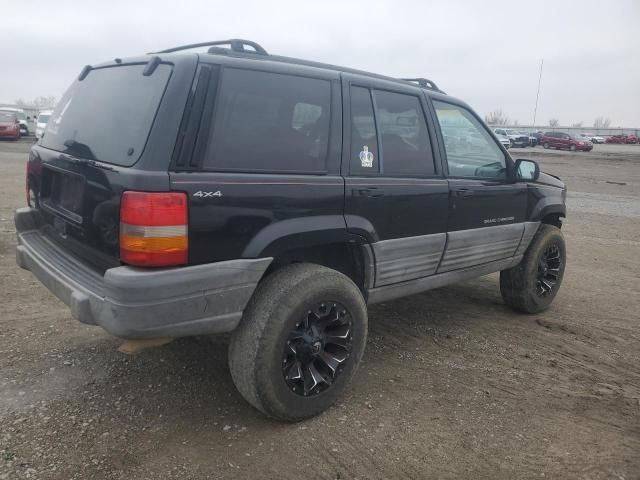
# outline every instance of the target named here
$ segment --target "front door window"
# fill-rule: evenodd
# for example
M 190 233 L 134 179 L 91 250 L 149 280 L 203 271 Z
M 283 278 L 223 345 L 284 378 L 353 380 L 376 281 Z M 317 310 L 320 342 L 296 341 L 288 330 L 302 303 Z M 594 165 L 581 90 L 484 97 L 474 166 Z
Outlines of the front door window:
M 444 140 L 449 173 L 450 177 L 507 178 L 506 160 L 504 154 L 494 139 L 475 117 L 469 111 L 462 107 L 444 102 L 433 101 Z

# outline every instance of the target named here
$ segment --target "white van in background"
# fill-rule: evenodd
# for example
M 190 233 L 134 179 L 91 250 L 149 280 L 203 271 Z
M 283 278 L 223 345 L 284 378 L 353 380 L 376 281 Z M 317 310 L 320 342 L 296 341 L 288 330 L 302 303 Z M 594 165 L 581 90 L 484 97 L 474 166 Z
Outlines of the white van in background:
M 36 121 L 36 129 L 35 133 L 36 139 L 40 139 L 44 133 L 47 124 L 53 111 L 51 110 L 42 110 L 38 115 Z

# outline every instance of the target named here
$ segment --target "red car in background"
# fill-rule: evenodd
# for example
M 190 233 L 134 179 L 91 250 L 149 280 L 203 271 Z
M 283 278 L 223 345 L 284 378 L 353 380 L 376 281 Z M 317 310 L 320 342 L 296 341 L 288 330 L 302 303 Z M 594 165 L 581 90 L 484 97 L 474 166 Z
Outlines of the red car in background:
M 572 151 L 580 150 L 583 151 L 591 151 L 593 148 L 593 143 L 568 133 L 560 132 L 546 132 L 539 141 L 545 149 L 551 148 L 562 149 L 568 149 Z
M 9 138 L 13 140 L 17 140 L 21 137 L 20 130 L 20 124 L 15 112 L 8 111 L 4 111 L 0 110 L 0 138 Z
M 614 135 L 606 139 L 606 143 L 617 144 L 634 144 L 638 143 L 639 139 L 636 135 L 630 134 L 632 135 L 627 135 L 621 134 L 623 135 Z

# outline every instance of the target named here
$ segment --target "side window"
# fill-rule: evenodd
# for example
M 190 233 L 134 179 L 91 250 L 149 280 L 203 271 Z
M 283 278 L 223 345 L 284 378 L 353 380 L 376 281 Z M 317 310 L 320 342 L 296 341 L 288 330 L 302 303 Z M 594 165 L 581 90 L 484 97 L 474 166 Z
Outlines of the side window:
M 376 117 L 381 137 L 383 172 L 385 176 L 404 175 L 428 176 L 434 174 L 434 165 L 429 136 L 423 110 L 418 97 L 410 95 L 375 90 Z
M 214 170 L 320 173 L 326 171 L 326 161 L 330 122 L 330 82 L 325 80 L 254 71 L 224 68 L 208 150 L 205 156 L 203 169 Z
M 466 108 L 443 102 L 435 101 L 433 102 L 444 139 L 448 167 L 450 176 L 493 178 L 506 178 L 506 159 L 496 142 L 476 118 Z
M 357 175 L 376 174 L 379 172 L 379 160 L 376 130 L 372 101 L 370 93 L 368 89 L 360 87 L 351 87 L 350 91 L 351 101 L 351 143 L 350 172 Z

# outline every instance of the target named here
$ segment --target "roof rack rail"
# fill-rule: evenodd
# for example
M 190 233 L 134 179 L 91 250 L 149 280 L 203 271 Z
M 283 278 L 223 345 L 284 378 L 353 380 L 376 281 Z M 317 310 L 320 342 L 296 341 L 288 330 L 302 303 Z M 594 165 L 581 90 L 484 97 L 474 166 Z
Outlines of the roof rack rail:
M 222 45 L 229 45 L 231 50 L 232 51 L 238 53 L 253 53 L 261 55 L 268 55 L 265 49 L 257 43 L 249 40 L 239 39 L 231 39 L 227 40 L 213 41 L 175 47 L 152 53 L 168 53 L 202 47 Z M 251 47 L 254 51 L 245 49 L 245 46 Z
M 437 86 L 434 82 L 428 79 L 424 78 L 402 78 L 399 80 L 401 80 L 413 83 L 417 83 L 420 87 L 425 88 L 443 93 Z

